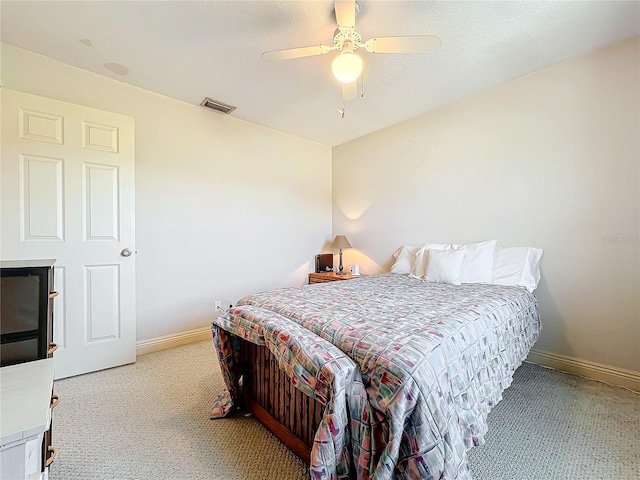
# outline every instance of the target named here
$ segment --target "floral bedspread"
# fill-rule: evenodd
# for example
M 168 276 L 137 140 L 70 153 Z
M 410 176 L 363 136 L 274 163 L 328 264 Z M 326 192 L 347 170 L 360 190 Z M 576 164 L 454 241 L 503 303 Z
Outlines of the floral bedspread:
M 487 414 L 502 397 L 502 391 L 511 384 L 513 374 L 539 336 L 541 326 L 536 298 L 524 288 L 474 284 L 457 286 L 428 283 L 403 275 L 385 274 L 344 281 L 281 289 L 245 297 L 224 315 L 214 320 L 212 327 L 214 341 L 227 387 L 215 403 L 211 413 L 212 419 L 228 415 L 236 401 L 239 371 L 236 336 L 269 348 L 296 387 L 327 406 L 312 449 L 310 471 L 313 479 L 471 479 L 466 450 L 483 443 L 487 427 Z

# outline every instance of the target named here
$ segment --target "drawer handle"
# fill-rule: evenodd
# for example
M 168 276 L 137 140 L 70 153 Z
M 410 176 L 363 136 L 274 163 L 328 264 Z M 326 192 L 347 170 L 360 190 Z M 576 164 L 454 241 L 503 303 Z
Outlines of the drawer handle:
M 48 446 L 48 452 L 51 452 L 51 455 L 48 459 L 45 464 L 45 467 L 48 467 L 55 459 L 57 455 L 57 450 L 56 448 L 52 446 Z
M 51 299 L 57 297 L 59 294 L 59 292 L 55 291 L 51 291 L 49 295 L 50 300 Z
M 51 342 L 49 345 L 49 350 L 47 351 L 47 355 L 51 355 L 52 354 L 58 349 L 58 345 L 54 342 Z
M 52 410 L 56 408 L 60 402 L 59 396 L 57 394 L 53 394 L 51 398 L 51 400 L 50 409 Z

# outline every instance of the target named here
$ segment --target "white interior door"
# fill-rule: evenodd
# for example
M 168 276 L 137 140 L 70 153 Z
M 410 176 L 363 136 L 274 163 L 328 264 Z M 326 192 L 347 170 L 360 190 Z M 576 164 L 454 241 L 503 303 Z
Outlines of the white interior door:
M 56 379 L 135 362 L 135 293 L 134 180 L 135 155 L 133 118 L 2 88 L 0 92 L 2 113 L 0 254 L 2 260 L 55 258 L 55 289 L 61 293 L 54 302 L 54 341 L 60 346 L 54 355 Z

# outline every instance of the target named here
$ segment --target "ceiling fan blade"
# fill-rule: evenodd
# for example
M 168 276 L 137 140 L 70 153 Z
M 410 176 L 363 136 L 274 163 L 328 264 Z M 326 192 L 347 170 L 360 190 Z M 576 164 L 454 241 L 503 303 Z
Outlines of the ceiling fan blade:
M 424 35 L 420 36 L 406 36 L 384 37 L 371 38 L 363 45 L 369 53 L 396 53 L 419 54 L 431 54 L 436 52 L 440 47 L 442 43 L 440 38 L 435 35 Z
M 356 4 L 355 0 L 335 0 L 334 2 L 336 19 L 339 29 L 343 31 L 356 28 L 355 27 Z
M 262 53 L 262 59 L 266 61 L 277 61 L 325 54 L 337 47 L 333 46 L 328 46 L 320 44 L 322 45 L 287 49 L 272 51 Z
M 356 98 L 358 94 L 357 90 L 358 84 L 358 80 L 347 84 L 341 84 L 342 92 L 342 97 L 343 101 L 348 101 Z

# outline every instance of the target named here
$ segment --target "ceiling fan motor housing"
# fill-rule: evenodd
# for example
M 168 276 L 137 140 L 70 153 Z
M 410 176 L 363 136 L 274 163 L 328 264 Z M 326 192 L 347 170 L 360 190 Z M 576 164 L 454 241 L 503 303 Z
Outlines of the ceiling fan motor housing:
M 334 38 L 334 44 L 336 48 L 340 51 L 344 48 L 345 44 L 350 45 L 353 50 L 357 49 L 361 42 L 362 38 L 360 34 L 354 29 L 350 29 L 345 31 L 341 31 L 337 28 Z

